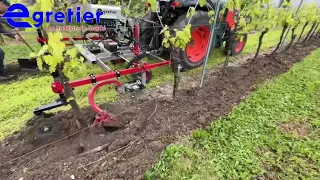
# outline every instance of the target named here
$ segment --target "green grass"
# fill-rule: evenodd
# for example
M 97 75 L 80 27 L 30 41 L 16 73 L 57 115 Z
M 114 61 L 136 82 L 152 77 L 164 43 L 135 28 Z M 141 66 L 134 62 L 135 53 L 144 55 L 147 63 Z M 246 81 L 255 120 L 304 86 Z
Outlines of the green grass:
M 0 139 L 5 137 L 22 128 L 26 120 L 30 119 L 33 115 L 33 110 L 34 108 L 51 102 L 57 98 L 57 96 L 51 92 L 50 85 L 53 78 L 49 75 L 40 75 L 42 76 L 24 78 L 19 82 L 15 82 L 11 84 L 0 84 L 0 91 L 2 94 L 0 97 L 0 101 L 6 105 L 0 107 Z M 173 80 L 173 74 L 169 67 L 158 69 L 153 70 L 153 80 L 148 84 L 148 88 L 152 88 L 159 85 L 169 82 Z M 28 51 L 28 47 L 18 44 L 20 45 L 12 45 L 3 47 L 4 51 L 7 52 L 6 61 L 14 60 L 18 57 L 21 58 L 29 56 L 30 51 Z M 113 87 L 103 87 L 97 95 L 96 100 L 98 103 L 114 101 L 119 98 L 118 94 L 115 92 Z M 275 46 L 278 43 L 281 29 L 272 30 L 266 35 L 262 46 L 262 50 Z M 223 62 L 225 58 L 223 48 L 215 49 L 209 58 L 208 69 L 212 69 Z M 84 87 L 78 88 L 75 90 L 77 101 L 81 107 L 89 105 L 87 97 L 88 92 L 91 87 L 90 85 Z M 247 43 L 245 48 L 242 54 L 254 53 L 258 44 L 259 33 L 249 35 Z M 76 79 L 88 77 L 91 73 L 95 74 L 104 72 L 99 67 L 95 66 L 88 66 L 87 69 L 80 72 L 71 79 Z M 188 73 L 199 74 L 199 78 L 202 68 L 198 68 L 188 72 Z M 25 35 L 26 39 L 31 39 L 36 37 L 36 35 Z M 69 107 L 63 107 L 58 110 L 64 110 L 69 109 Z M 33 47 L 39 47 L 39 44 L 33 43 Z M 14 52 L 13 54 L 7 53 L 9 52 Z
M 264 177 L 264 179 L 320 179 L 320 122 L 319 118 L 320 112 L 320 48 L 299 63 L 294 66 L 286 73 L 259 86 L 258 90 L 253 93 L 230 113 L 227 118 L 214 121 L 209 128 L 205 130 L 201 129 L 194 131 L 190 139 L 179 145 L 171 145 L 163 152 L 159 161 L 155 164 L 154 168 L 146 173 L 145 179 L 163 179 L 167 180 L 176 179 L 197 179 L 201 180 L 228 179 L 249 179 L 257 177 Z
M 1 47 L 4 51 L 6 53 L 5 60 L 4 60 L 7 65 L 7 63 L 16 62 L 18 58 L 29 58 L 30 50 L 23 42 L 18 42 L 8 37 L 3 35 L 3 37 L 5 41 L 6 44 L 5 45 L 1 45 Z M 36 39 L 37 37 L 37 33 L 34 31 L 30 31 L 26 32 L 21 32 L 22 37 L 26 40 L 26 41 L 35 51 L 39 51 L 41 47 L 39 43 L 38 43 Z M 63 33 L 65 36 L 69 35 L 73 36 L 74 35 L 80 36 L 80 32 L 63 32 Z

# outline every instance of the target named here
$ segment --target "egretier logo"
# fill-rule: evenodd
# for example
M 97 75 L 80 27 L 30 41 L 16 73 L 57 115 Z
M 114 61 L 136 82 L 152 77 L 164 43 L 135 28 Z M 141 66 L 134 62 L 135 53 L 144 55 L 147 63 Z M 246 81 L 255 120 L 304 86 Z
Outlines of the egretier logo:
M 17 18 L 32 18 L 32 20 L 37 23 L 36 24 L 32 24 L 37 28 L 38 28 L 42 26 L 45 21 L 45 19 L 48 24 L 50 22 L 52 15 L 57 23 L 64 23 L 65 19 L 66 20 L 71 24 L 74 16 L 74 13 L 72 9 L 68 7 L 68 10 L 66 14 L 63 12 L 39 12 L 34 12 L 31 16 L 33 17 L 30 17 L 30 13 L 26 6 L 22 4 L 14 4 L 9 7 L 7 11 L 2 17 L 7 19 L 8 24 L 15 28 L 30 28 L 34 27 L 29 23 L 23 21 L 17 22 L 12 19 Z M 82 19 L 87 23 L 91 23 L 95 18 L 97 23 L 101 22 L 100 21 L 100 17 L 104 13 L 100 11 L 96 11 L 96 16 L 91 12 L 85 12 L 82 17 Z M 76 7 L 77 11 L 75 14 L 76 18 L 76 22 L 79 23 L 81 22 L 81 7 Z

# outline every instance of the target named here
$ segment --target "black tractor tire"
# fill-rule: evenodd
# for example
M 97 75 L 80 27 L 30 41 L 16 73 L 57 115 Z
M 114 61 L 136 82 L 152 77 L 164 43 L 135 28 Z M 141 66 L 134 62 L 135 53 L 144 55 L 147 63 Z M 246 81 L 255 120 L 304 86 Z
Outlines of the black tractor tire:
M 149 45 L 155 32 L 154 31 L 153 24 L 148 22 L 144 21 L 141 20 L 139 23 L 139 41 L 141 46 L 144 47 L 149 47 Z M 158 19 L 157 14 L 153 12 L 149 12 L 141 19 L 143 19 L 154 22 L 159 20 Z
M 198 41 L 203 39 L 207 41 L 207 45 L 209 44 L 211 28 L 211 24 L 209 24 L 210 17 L 206 11 L 197 10 L 194 15 L 190 20 L 191 28 L 191 34 L 195 33 L 196 36 L 192 36 L 189 44 L 191 48 L 193 46 L 190 44 L 194 42 L 193 47 L 199 47 L 198 49 L 199 51 L 195 50 L 198 48 L 193 48 L 195 53 L 188 53 L 187 48 L 183 50 L 179 48 L 171 47 L 171 58 L 173 62 L 179 62 L 182 68 L 181 71 L 184 72 L 198 67 L 202 65 L 204 61 L 206 54 L 208 46 L 204 43 L 205 44 L 199 42 L 206 42 L 204 41 Z M 186 18 L 186 13 L 178 18 L 176 22 L 172 25 L 171 29 L 182 30 L 188 23 L 190 18 Z M 174 37 L 176 32 L 172 30 L 171 33 Z M 212 44 L 210 51 L 214 48 Z M 195 41 L 194 38 L 198 35 L 198 37 Z
M 227 39 L 225 46 L 225 52 L 227 55 L 229 48 L 229 46 L 233 46 L 231 48 L 231 54 L 229 55 L 234 56 L 240 54 L 243 50 L 246 44 L 248 36 L 248 34 L 244 34 L 243 36 L 244 36 L 243 40 L 240 42 L 240 39 L 238 38 L 234 38 L 233 40 L 229 41 Z M 242 43 L 244 44 L 242 44 L 240 45 L 240 43 Z

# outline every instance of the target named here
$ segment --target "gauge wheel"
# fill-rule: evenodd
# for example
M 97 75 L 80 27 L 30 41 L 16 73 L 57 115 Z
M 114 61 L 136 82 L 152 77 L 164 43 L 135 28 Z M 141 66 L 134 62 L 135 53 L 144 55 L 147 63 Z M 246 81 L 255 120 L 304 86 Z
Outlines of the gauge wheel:
M 47 143 L 56 139 L 60 133 L 59 133 L 62 127 L 62 123 L 58 117 L 53 117 L 49 118 L 43 118 L 37 119 L 36 123 L 33 126 L 28 128 L 26 137 L 28 142 L 35 143 L 42 143 L 46 142 Z

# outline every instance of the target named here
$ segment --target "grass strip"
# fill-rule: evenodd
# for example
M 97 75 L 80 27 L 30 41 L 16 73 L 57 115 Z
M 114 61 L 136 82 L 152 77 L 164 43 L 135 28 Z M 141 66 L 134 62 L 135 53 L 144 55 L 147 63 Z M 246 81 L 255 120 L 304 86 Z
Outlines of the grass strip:
M 227 118 L 214 121 L 206 131 L 202 129 L 194 131 L 191 138 L 186 142 L 181 145 L 171 145 L 162 153 L 161 157 L 152 170 L 146 172 L 145 179 L 149 180 L 154 179 L 197 179 L 201 180 L 228 179 L 249 179 L 253 178 L 266 179 L 320 179 L 320 122 L 319 118 L 320 112 L 320 101 L 319 97 L 320 93 L 320 48 L 299 63 L 295 65 L 286 73 L 263 84 L 243 102 L 231 112 Z

